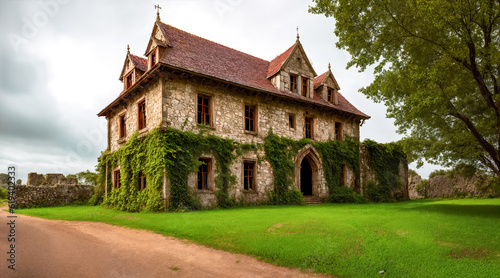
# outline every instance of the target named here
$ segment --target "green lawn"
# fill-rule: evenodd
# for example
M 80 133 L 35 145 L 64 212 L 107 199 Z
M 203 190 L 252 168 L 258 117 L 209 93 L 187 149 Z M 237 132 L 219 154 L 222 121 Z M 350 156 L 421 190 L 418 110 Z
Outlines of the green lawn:
M 184 213 L 130 213 L 90 206 L 45 208 L 16 210 L 18 213 L 52 219 L 93 221 L 149 230 L 162 234 L 186 239 L 217 248 L 251 255 L 275 264 L 308 269 L 344 277 L 500 277 L 500 199 L 460 199 L 462 200 L 415 201 L 387 204 L 331 204 L 300 206 L 266 206 L 225 210 L 212 210 Z M 380 269 L 387 272 L 383 275 L 379 274 Z

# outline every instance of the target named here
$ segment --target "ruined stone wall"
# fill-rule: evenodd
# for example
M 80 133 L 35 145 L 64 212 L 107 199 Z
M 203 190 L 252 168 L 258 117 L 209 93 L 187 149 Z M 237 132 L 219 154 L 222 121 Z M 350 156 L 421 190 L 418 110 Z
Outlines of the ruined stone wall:
M 486 188 L 487 182 L 487 176 L 477 175 L 470 177 L 465 177 L 459 174 L 452 175 L 454 176 L 442 175 L 437 175 L 428 180 L 425 185 L 419 186 L 422 188 L 417 192 L 417 188 L 422 181 L 421 177 L 417 175 L 409 178 L 409 183 L 413 185 L 409 189 L 411 198 L 444 198 L 449 197 L 472 196 L 486 196 L 490 194 L 495 194 L 495 192 L 491 189 Z
M 378 183 L 374 169 L 371 168 L 370 163 L 370 155 L 367 146 L 361 143 L 360 148 L 360 192 L 358 193 L 363 193 L 365 185 L 369 181 L 373 181 L 376 183 Z M 409 199 L 409 194 L 408 187 L 409 189 L 408 170 L 408 165 L 402 162 L 401 161 L 398 168 L 399 178 L 401 183 L 400 187 L 393 190 L 391 194 L 393 198 L 400 199 Z
M 86 185 L 64 185 L 46 186 L 16 185 L 15 190 L 15 203 L 17 208 L 44 207 L 69 204 L 78 201 L 86 202 L 91 198 L 94 192 L 94 186 Z
M 28 174 L 28 178 L 27 185 L 34 186 L 52 186 L 58 184 L 63 185 L 78 184 L 78 182 L 77 178 L 74 178 L 66 177 L 62 174 L 58 173 L 45 174 L 37 174 L 36 172 L 32 172 Z

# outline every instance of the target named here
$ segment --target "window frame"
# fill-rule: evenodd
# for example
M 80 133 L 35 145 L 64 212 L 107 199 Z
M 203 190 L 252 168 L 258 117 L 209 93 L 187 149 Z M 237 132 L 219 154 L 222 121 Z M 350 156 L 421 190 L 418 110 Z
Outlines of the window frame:
M 327 98 L 330 103 L 335 104 L 335 93 L 334 89 L 332 89 L 328 87 L 327 88 Z
M 205 162 L 198 167 L 198 171 L 196 175 L 196 189 L 202 191 L 209 191 L 213 189 L 211 189 L 212 171 L 212 158 L 208 157 L 201 157 L 197 160 Z M 201 175 L 201 189 L 200 186 L 200 173 Z M 203 168 L 206 168 L 206 171 L 203 171 Z M 202 183 L 204 179 L 205 183 Z
M 147 186 L 147 179 L 146 175 L 142 172 L 139 172 L 138 179 L 138 191 L 140 191 L 144 190 Z
M 296 127 L 296 118 L 295 114 L 291 113 L 288 113 L 288 123 L 289 129 L 294 129 L 295 131 Z
M 121 186 L 121 176 L 120 169 L 113 171 L 113 188 L 115 189 L 119 189 Z
M 296 74 L 289 73 L 290 79 L 290 91 L 293 93 L 298 93 L 298 80 L 299 76 Z M 294 82 L 293 83 L 293 78 L 296 81 Z
M 304 137 L 313 140 L 314 138 L 314 118 L 310 116 L 306 116 L 304 119 Z M 309 119 L 309 124 L 308 122 Z
M 133 69 L 130 73 L 125 76 L 125 90 L 128 90 L 131 86 L 132 88 L 133 82 Z
M 155 47 L 151 52 L 149 56 L 149 68 L 152 69 L 157 63 L 157 48 Z
M 309 85 L 309 78 L 305 77 L 301 77 L 302 85 L 302 96 L 307 97 L 308 97 L 309 89 L 308 91 Z
M 212 108 L 211 110 L 212 97 L 208 95 L 202 94 L 197 94 L 196 116 L 196 123 L 199 124 L 206 125 L 211 127 L 212 125 Z M 203 102 L 203 100 L 207 100 L 208 103 L 205 105 Z M 201 106 L 201 112 L 200 109 L 200 98 L 202 101 Z M 208 120 L 204 118 L 208 115 Z M 206 107 L 206 111 L 205 113 L 204 107 Z
M 127 134 L 126 129 L 126 113 L 124 113 L 118 116 L 119 126 L 119 139 L 126 137 Z
M 256 192 L 257 188 L 257 164 L 255 160 L 244 159 L 242 165 L 242 180 L 243 190 L 249 192 Z M 247 167 L 247 166 L 252 166 L 248 168 Z
M 246 103 L 244 105 L 243 119 L 244 117 L 244 130 L 246 133 L 250 133 L 254 134 L 258 132 L 258 127 L 257 123 L 258 119 L 257 115 L 258 111 L 257 105 L 254 105 Z M 247 116 L 247 111 L 252 113 L 251 115 Z
M 343 134 L 342 130 L 343 126 L 342 122 L 339 122 L 335 121 L 334 123 L 335 135 L 335 139 L 339 141 L 342 141 L 343 139 Z
M 137 102 L 138 118 L 138 130 L 141 130 L 147 127 L 147 123 L 146 106 L 145 98 L 144 98 Z M 143 106 L 143 110 L 141 110 L 141 106 Z

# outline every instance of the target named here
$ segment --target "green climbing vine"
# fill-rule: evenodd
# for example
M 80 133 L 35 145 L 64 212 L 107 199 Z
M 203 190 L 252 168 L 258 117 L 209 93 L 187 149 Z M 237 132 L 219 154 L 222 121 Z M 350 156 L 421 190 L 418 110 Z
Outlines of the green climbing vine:
M 228 189 L 235 184 L 236 180 L 229 167 L 236 156 L 235 151 L 239 145 L 232 140 L 224 139 L 211 135 L 206 135 L 202 132 L 198 133 L 186 132 L 170 128 L 165 129 L 155 129 L 140 139 L 137 132 L 130 137 L 125 145 L 113 153 L 104 152 L 97 167 L 100 174 L 101 185 L 105 183 L 106 164 L 108 168 L 108 198 L 104 200 L 103 205 L 126 211 L 160 211 L 165 209 L 162 195 L 163 189 L 163 177 L 165 173 L 170 181 L 170 187 L 169 210 L 189 210 L 202 208 L 200 204 L 190 190 L 187 183 L 189 173 L 197 171 L 200 164 L 198 158 L 204 153 L 209 153 L 213 155 L 216 161 L 216 168 L 217 176 L 215 180 L 217 202 L 220 207 L 228 207 L 233 203 L 228 194 Z M 111 183 L 111 169 L 120 166 L 120 179 L 121 185 L 119 189 L 114 189 Z M 138 190 L 139 173 L 145 173 L 147 180 L 147 187 L 143 190 Z
M 295 165 L 293 159 L 304 146 L 311 144 L 320 154 L 323 165 L 323 173 L 331 196 L 329 200 L 333 202 L 361 202 L 365 200 L 349 188 L 341 185 L 340 178 L 340 168 L 342 164 L 348 167 L 355 175 L 359 174 L 359 142 L 349 139 L 342 141 L 314 142 L 309 139 L 294 140 L 278 136 L 270 129 L 262 144 L 241 144 L 229 139 L 224 139 L 210 134 L 206 135 L 206 130 L 202 129 L 197 133 L 169 128 L 165 129 L 154 129 L 145 136 L 140 137 L 136 131 L 121 148 L 114 152 L 104 151 L 97 167 L 101 186 L 95 189 L 96 194 L 89 202 L 127 211 L 161 211 L 166 209 L 163 197 L 163 176 L 167 175 L 170 185 L 169 209 L 177 211 L 200 209 L 201 205 L 188 185 L 188 177 L 190 173 L 197 172 L 201 162 L 197 159 L 203 154 L 210 154 L 214 156 L 216 175 L 214 192 L 218 207 L 226 208 L 242 204 L 229 196 L 229 189 L 236 184 L 236 178 L 230 168 L 235 158 L 250 152 L 255 152 L 260 166 L 262 160 L 267 160 L 273 169 L 274 187 L 268 194 L 270 204 L 303 204 L 304 200 L 301 192 L 293 187 L 293 181 Z M 387 201 L 393 189 L 401 183 L 398 179 L 399 163 L 405 156 L 395 144 L 382 145 L 370 140 L 365 140 L 370 156 L 371 166 L 376 173 L 378 184 L 371 183 L 365 191 L 368 198 L 373 201 Z M 112 184 L 112 171 L 120 166 L 120 189 L 115 189 Z M 142 191 L 137 185 L 141 173 L 146 175 L 147 185 Z M 108 197 L 103 200 L 104 186 L 107 187 Z M 264 149 L 265 157 L 259 156 Z
M 370 166 L 376 175 L 376 183 L 372 181 L 365 184 L 365 194 L 371 201 L 378 202 L 387 202 L 393 200 L 392 192 L 401 186 L 401 181 L 399 177 L 399 168 L 400 162 L 407 163 L 406 156 L 399 145 L 395 143 L 381 144 L 371 140 L 367 139 L 362 142 L 365 144 L 368 150 L 370 159 Z

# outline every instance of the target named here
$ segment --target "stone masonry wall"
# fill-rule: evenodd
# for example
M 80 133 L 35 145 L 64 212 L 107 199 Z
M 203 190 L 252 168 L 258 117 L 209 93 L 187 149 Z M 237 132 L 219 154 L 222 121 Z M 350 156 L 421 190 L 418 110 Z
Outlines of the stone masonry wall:
M 44 207 L 69 204 L 78 201 L 88 201 L 92 196 L 94 192 L 94 186 L 86 185 L 67 185 L 45 186 L 17 185 L 15 188 L 15 202 L 17 208 Z

